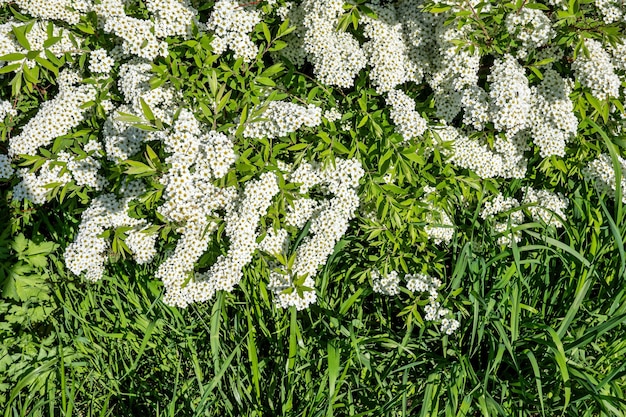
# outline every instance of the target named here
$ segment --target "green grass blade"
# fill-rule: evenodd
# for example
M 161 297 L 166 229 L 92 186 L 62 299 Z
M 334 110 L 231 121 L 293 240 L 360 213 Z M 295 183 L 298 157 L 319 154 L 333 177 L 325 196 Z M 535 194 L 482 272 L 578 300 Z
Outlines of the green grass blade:
M 545 411 L 544 400 L 541 375 L 539 366 L 535 356 L 531 351 L 527 351 L 526 354 L 530 362 L 535 376 L 535 380 L 537 388 L 542 414 L 545 417 Z
M 581 306 L 583 302 L 592 283 L 591 279 L 587 279 L 588 273 L 587 269 L 582 272 L 580 280 L 577 285 L 576 294 L 575 298 L 570 307 L 557 332 L 558 337 L 562 339 L 565 335 L 569 326 L 573 322 L 574 318 Z M 593 271 L 593 265 L 592 267 L 589 271 Z
M 246 311 L 247 320 L 248 324 L 248 356 L 251 366 L 251 371 L 255 389 L 257 399 L 260 399 L 261 394 L 260 385 L 260 374 L 258 362 L 258 356 L 256 344 L 256 331 L 253 325 L 251 315 L 249 311 Z
M 554 346 L 550 346 L 554 353 L 555 357 L 564 385 L 565 399 L 561 415 L 565 415 L 566 411 L 571 399 L 571 388 L 569 380 L 569 373 L 564 348 L 561 340 L 556 331 L 550 327 L 543 326 L 548 332 L 552 339 Z

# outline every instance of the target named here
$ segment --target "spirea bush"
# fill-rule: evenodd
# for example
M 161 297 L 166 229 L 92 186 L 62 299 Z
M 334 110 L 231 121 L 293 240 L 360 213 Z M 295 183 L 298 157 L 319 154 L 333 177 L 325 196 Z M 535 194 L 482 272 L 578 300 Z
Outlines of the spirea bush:
M 141 264 L 161 261 L 156 275 L 166 284 L 165 302 L 178 306 L 211 299 L 218 290 L 232 291 L 255 254 L 264 258 L 277 305 L 303 308 L 315 301 L 315 276 L 360 211 L 353 228 L 367 230 L 382 226 L 402 237 L 407 230 L 412 237 L 394 250 L 391 263 L 382 258 L 369 267 L 375 291 L 396 295 L 395 284 L 380 284 L 377 269 L 430 272 L 427 249 L 421 258 L 406 250 L 411 246 L 440 247 L 453 241 L 456 227 L 439 201 L 414 212 L 418 199 L 405 199 L 392 215 L 409 221 L 406 228 L 389 223 L 390 194 L 427 194 L 431 200 L 441 199 L 431 187 L 455 170 L 471 179 L 477 189 L 483 179 L 535 178 L 533 153 L 558 170 L 568 142 L 573 142 L 586 107 L 608 124 L 624 117 L 617 49 L 621 41 L 616 30 L 576 33 L 564 28 L 575 4 L 565 12 L 549 4 L 500 4 L 451 2 L 449 6 L 419 1 L 347 4 L 337 1 L 238 4 L 231 0 L 198 11 L 192 3 L 168 2 L 67 2 L 62 8 L 34 1 L 10 7 L 3 26 L 3 72 L 13 88 L 3 104 L 8 153 L 3 156 L 2 176 L 11 183 L 13 207 L 74 199 L 81 222 L 77 236 L 64 252 L 67 269 L 90 280 L 99 280 L 111 255 L 120 255 Z M 548 189 L 526 194 L 532 219 L 539 224 L 560 226 L 568 203 L 550 204 Z M 519 206 L 518 200 L 476 191 L 465 199 L 468 205 L 483 199 L 482 220 Z M 609 189 L 614 182 L 605 153 L 579 161 L 599 189 Z M 512 229 L 524 222 L 521 210 L 508 221 L 493 223 L 494 244 L 510 245 Z M 220 242 L 221 252 L 210 266 L 198 264 L 212 238 Z M 9 101 L 34 97 L 32 109 L 19 115 Z M 505 31 L 487 31 L 483 19 L 506 20 Z M 421 179 L 418 173 L 434 155 L 437 166 Z M 605 4 L 587 13 L 608 14 Z M 580 93 L 588 99 L 572 103 L 571 95 Z M 387 152 L 372 158 L 371 148 Z M 377 101 L 382 108 L 370 114 Z
M 540 0 L 535 1 L 327 0 L 201 1 L 197 0 L 1 0 L 0 5 L 0 185 L 6 211 L 1 218 L 12 236 L 21 236 L 35 218 L 46 213 L 64 213 L 56 220 L 46 214 L 48 231 L 69 218 L 74 222 L 57 228 L 56 266 L 70 277 L 97 282 L 119 270 L 148 268 L 164 289 L 160 300 L 176 309 L 213 301 L 223 292 L 236 292 L 243 280 L 276 308 L 303 310 L 315 306 L 332 288 L 319 289 L 322 275 L 347 281 L 379 303 L 396 303 L 398 315 L 447 340 L 476 334 L 476 315 L 468 307 L 479 294 L 531 273 L 539 259 L 522 255 L 543 248 L 562 252 L 587 266 L 598 253 L 597 242 L 603 230 L 615 239 L 618 256 L 598 263 L 594 270 L 605 284 L 623 286 L 626 270 L 620 219 L 626 199 L 625 160 L 626 6 L 620 1 Z M 468 267 L 470 255 L 507 270 L 480 289 L 463 277 L 479 272 Z M 26 293 L 5 273 L 2 295 L 20 303 L 35 295 Z M 574 266 L 552 266 L 555 279 L 573 276 Z M 571 402 L 571 386 L 564 375 L 564 408 Z M 580 231 L 579 222 L 588 222 L 593 230 Z

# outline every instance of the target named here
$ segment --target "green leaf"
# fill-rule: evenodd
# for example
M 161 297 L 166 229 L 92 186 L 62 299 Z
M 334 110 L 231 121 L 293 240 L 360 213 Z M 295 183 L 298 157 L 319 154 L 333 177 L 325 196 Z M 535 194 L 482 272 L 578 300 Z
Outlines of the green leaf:
M 266 23 L 265 22 L 261 22 L 261 26 L 265 39 L 269 45 L 270 41 L 271 43 L 271 34 L 269 29 Z
M 78 23 L 79 24 L 75 24 L 74 27 L 83 32 L 87 34 L 91 35 L 95 34 L 95 30 L 90 26 Z
M 261 84 L 264 85 L 273 87 L 277 85 L 275 83 L 272 79 L 265 77 L 257 77 L 256 80 L 256 82 Z
M 289 26 L 289 19 L 285 19 L 278 29 L 277 36 L 275 37 L 279 38 L 288 34 L 292 32 L 296 29 L 296 26 Z
M 305 143 L 298 143 L 287 148 L 287 150 L 293 151 L 297 151 L 305 149 L 309 147 L 309 144 Z
M 333 149 L 334 149 L 338 152 L 344 154 L 349 154 L 350 152 L 350 150 L 338 141 L 333 141 Z
M 57 43 L 62 40 L 62 37 L 59 37 L 49 36 L 47 40 L 45 42 L 44 40 L 43 47 L 45 48 L 49 48 L 53 45 Z
M 21 63 L 17 63 L 13 64 L 7 65 L 1 68 L 0 69 L 0 74 L 4 74 L 6 73 L 13 72 L 21 68 L 23 64 Z
M 140 102 L 144 115 L 148 121 L 152 122 L 156 119 L 153 113 L 148 105 L 143 98 L 140 97 Z
M 26 37 L 26 35 L 30 30 L 32 26 L 32 23 L 26 25 L 17 27 L 15 25 L 12 29 L 13 34 L 15 35 L 16 39 L 20 45 L 25 49 L 29 51 L 31 50 L 30 44 Z
M 547 11 L 545 10 L 550 10 L 550 8 L 543 4 L 537 3 L 528 3 L 523 6 L 524 7 L 530 9 L 542 10 Z
M 26 56 L 25 54 L 14 52 L 16 53 L 11 53 L 1 56 L 0 57 L 0 61 L 15 61 L 24 59 Z
M 281 40 L 275 40 L 272 47 L 268 49 L 270 50 L 269 51 L 275 52 L 283 49 L 287 46 L 287 43 Z
M 246 123 L 247 119 L 248 110 L 248 106 L 249 105 L 245 104 L 242 111 L 239 125 L 236 131 L 236 136 L 240 136 L 245 128 Z
M 122 163 L 129 166 L 124 172 L 129 175 L 134 175 L 140 177 L 148 176 L 153 175 L 156 171 L 155 169 L 141 162 L 132 160 L 127 160 Z
M 428 12 L 435 14 L 439 13 L 443 13 L 449 11 L 451 8 L 451 6 L 445 6 L 441 7 L 437 7 L 427 8 Z
M 58 68 L 49 61 L 45 59 L 40 56 L 36 56 L 34 60 L 45 68 L 51 71 L 56 76 L 58 76 Z
M 117 112 L 118 117 L 115 117 L 116 122 L 117 121 L 134 124 L 135 123 L 143 123 L 146 121 L 140 117 L 127 113 L 121 112 Z

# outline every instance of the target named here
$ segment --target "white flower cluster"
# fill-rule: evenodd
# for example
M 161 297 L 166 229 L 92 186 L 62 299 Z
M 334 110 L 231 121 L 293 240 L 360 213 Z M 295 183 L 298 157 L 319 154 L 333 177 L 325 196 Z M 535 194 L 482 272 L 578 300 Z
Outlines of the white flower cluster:
M 453 238 L 454 234 L 454 226 L 449 216 L 442 210 L 432 209 L 427 215 L 426 220 L 427 224 L 424 229 L 429 238 L 436 244 L 444 243 L 449 244 Z M 432 213 L 436 211 L 436 215 Z
M 89 71 L 93 73 L 106 74 L 110 73 L 113 67 L 115 62 L 112 57 L 110 57 L 105 49 L 100 48 L 90 52 Z
M 464 37 L 463 33 L 452 27 L 445 27 L 445 30 L 440 30 L 441 35 L 437 42 L 439 46 L 439 54 L 434 57 L 431 66 L 432 73 L 426 73 L 426 79 L 434 91 L 434 95 L 436 114 L 450 124 L 466 104 L 470 108 L 469 111 L 474 113 L 467 116 L 468 120 L 474 118 L 480 119 L 486 117 L 477 113 L 482 105 L 475 105 L 471 99 L 484 99 L 487 94 L 480 94 L 482 89 L 477 86 L 478 78 L 477 74 L 480 61 L 480 55 L 476 50 L 473 54 L 468 51 L 457 51 L 457 47 L 450 41 L 454 39 Z M 475 92 L 479 93 L 479 96 L 471 96 Z
M 31 51 L 43 51 L 45 48 L 58 57 L 60 57 L 69 51 L 73 56 L 80 52 L 75 47 L 69 32 L 62 27 L 52 24 L 52 29 L 51 31 L 52 37 L 61 38 L 47 48 L 44 47 L 45 42 L 49 40 L 50 37 L 48 31 L 49 22 L 44 20 L 34 22 L 31 29 L 26 35 Z M 75 37 L 76 42 L 81 42 L 80 38 Z
M 440 330 L 448 335 L 453 334 L 458 328 L 460 324 L 457 320 L 448 318 L 450 314 L 449 310 L 441 307 L 440 303 L 436 301 L 439 295 L 438 289 L 441 285 L 441 281 L 425 274 L 406 275 L 405 279 L 407 282 L 406 287 L 413 292 L 427 292 L 429 295 L 429 303 L 424 309 L 426 313 L 425 318 L 428 321 L 434 321 L 441 320 L 441 325 Z
M 89 207 L 83 212 L 78 234 L 74 242 L 69 245 L 64 254 L 65 263 L 67 268 L 76 275 L 80 275 L 84 272 L 85 278 L 91 281 L 98 281 L 103 277 L 105 263 L 108 257 L 107 252 L 110 247 L 109 240 L 101 236 L 105 231 L 121 227 L 132 227 L 139 230 L 147 224 L 146 220 L 132 218 L 127 214 L 129 203 L 144 191 L 143 184 L 137 182 L 129 184 L 126 191 L 119 199 L 113 194 L 103 194 L 93 199 Z
M 67 168 L 71 174 L 75 183 L 80 186 L 86 185 L 91 187 L 96 190 L 103 190 L 108 183 L 108 181 L 98 172 L 101 167 L 100 161 L 92 156 L 77 157 L 65 152 L 59 152 L 58 157 L 65 159 Z
M 205 251 L 216 225 L 209 217 L 217 217 L 217 211 L 233 204 L 236 194 L 234 188 L 220 188 L 213 185 L 211 181 L 224 176 L 235 160 L 232 141 L 222 133 L 215 132 L 203 133 L 201 126 L 189 110 L 183 110 L 164 139 L 165 150 L 170 154 L 164 162 L 171 167 L 159 181 L 165 186 L 163 194 L 164 203 L 157 210 L 168 221 L 180 224 L 178 231 L 181 236 L 174 251 L 159 267 L 156 276 L 164 281 L 167 292 L 164 299 L 167 304 L 183 307 L 194 301 L 205 300 L 211 297 L 215 290 L 205 282 L 192 282 L 185 286 L 186 282 L 194 271 L 195 263 Z
M 476 85 L 478 81 L 478 71 L 480 64 L 480 53 L 477 51 L 471 52 L 467 50 L 459 50 L 453 41 L 465 38 L 470 29 L 468 26 L 459 29 L 453 25 L 445 25 L 444 20 L 441 19 L 437 21 L 434 40 L 436 44 L 435 54 L 431 56 L 431 61 L 430 70 L 427 79 L 432 88 L 435 90 L 442 88 L 449 91 L 459 91 L 467 86 Z
M 423 135 L 427 128 L 427 123 L 415 109 L 415 102 L 401 90 L 393 90 L 388 92 L 386 102 L 391 107 L 390 114 L 393 121 L 396 124 L 395 129 L 403 138 L 405 142 Z
M 473 106 L 470 97 L 474 99 L 484 99 L 486 94 L 474 97 L 471 92 L 480 93 L 481 89 L 477 87 L 478 77 L 478 71 L 480 64 L 480 55 L 479 51 L 459 50 L 454 41 L 466 38 L 469 26 L 458 28 L 453 25 L 446 25 L 441 17 L 432 23 L 434 27 L 422 29 L 421 35 L 424 36 L 427 31 L 431 31 L 431 37 L 426 44 L 433 43 L 433 49 L 427 56 L 428 61 L 426 73 L 426 80 L 434 91 L 435 109 L 437 115 L 449 123 L 458 115 L 464 105 Z M 475 114 L 467 115 L 468 119 L 485 117 L 478 114 L 481 105 L 474 105 L 470 110 Z M 465 92 L 469 89 L 475 91 Z
M 336 30 L 339 16 L 343 14 L 343 0 L 304 0 L 301 6 L 304 12 L 304 17 L 302 23 L 305 29 L 305 34 L 303 40 L 303 47 L 308 59 L 313 65 L 315 75 L 320 83 L 345 88 L 351 87 L 358 72 L 365 67 L 367 61 L 365 55 L 358 42 L 353 36 L 345 32 Z
M 132 114 L 143 114 L 141 103 L 142 98 L 150 108 L 155 117 L 166 123 L 171 123 L 174 111 L 176 107 L 174 104 L 175 94 L 172 88 L 163 86 L 153 89 L 150 86 L 149 81 L 151 77 L 151 64 L 141 60 L 133 60 L 122 65 L 119 71 L 118 87 L 124 96 L 125 100 L 132 108 Z
M 524 217 L 521 210 L 514 210 L 520 206 L 519 200 L 511 197 L 507 198 L 500 193 L 492 200 L 485 203 L 480 215 L 483 220 L 498 216 L 503 213 L 507 212 L 507 221 L 498 221 L 494 224 L 493 229 L 496 234 L 504 234 L 498 238 L 498 244 L 505 246 L 511 245 L 512 241 L 519 242 L 521 238 L 520 232 L 512 232 L 513 228 L 523 223 Z
M 286 3 L 276 9 L 276 13 L 283 21 L 287 18 L 290 11 L 292 9 L 293 3 Z
M 464 110 L 463 117 L 463 122 L 467 125 L 472 125 L 477 130 L 481 130 L 484 128 L 485 124 L 491 121 L 491 115 L 489 112 L 489 97 L 486 91 L 481 87 L 477 85 L 471 85 L 464 88 L 461 97 L 461 104 Z
M 539 86 L 532 87 L 531 110 L 530 114 L 533 143 L 539 147 L 541 156 L 545 158 L 552 155 L 565 156 L 565 144 L 575 136 L 578 128 L 578 120 L 574 112 L 573 102 L 568 98 L 572 90 L 569 82 L 561 77 L 555 70 L 549 69 L 544 72 L 544 78 Z
M 609 46 L 608 51 L 611 55 L 613 64 L 616 70 L 626 71 L 626 42 L 622 41 L 624 43 L 619 43 L 614 46 Z
M 254 119 L 246 122 L 243 132 L 243 137 L 254 138 L 271 138 L 282 137 L 301 128 L 302 126 L 313 127 L 318 126 L 321 122 L 322 109 L 312 104 L 305 106 L 283 101 L 273 101 L 268 103 L 266 107 L 259 116 L 260 120 Z
M 522 200 L 522 204 L 530 204 L 528 209 L 534 222 L 541 222 L 559 228 L 563 226 L 562 221 L 566 221 L 566 216 L 564 212 L 567 208 L 569 201 L 562 194 L 551 192 L 547 190 L 538 190 L 528 187 L 525 191 L 524 196 Z
M 9 157 L 7 155 L 1 154 L 0 155 L 0 179 L 6 179 L 10 178 L 13 174 L 14 170 L 11 165 L 11 161 Z
M 419 82 L 423 76 L 421 70 L 410 60 L 406 43 L 403 36 L 402 27 L 396 16 L 396 10 L 392 5 L 382 6 L 370 5 L 371 9 L 377 14 L 377 19 L 367 16 L 362 16 L 361 19 L 364 24 L 363 35 L 370 39 L 362 47 L 371 68 L 369 76 L 379 93 L 383 93 L 393 89 L 397 86 L 408 81 L 414 81 Z
M 626 6 L 623 0 L 595 0 L 595 5 L 599 10 L 602 16 L 605 23 L 610 24 L 616 22 L 624 21 L 626 18 Z
M 589 53 L 589 58 L 581 51 L 572 64 L 572 68 L 578 81 L 584 86 L 590 88 L 593 95 L 598 98 L 604 100 L 609 96 L 618 98 L 621 82 L 615 70 L 609 54 L 602 46 L 601 42 L 591 39 L 586 39 L 585 44 Z
M 19 7 L 21 11 L 34 17 L 41 18 L 47 20 L 61 20 L 71 24 L 75 24 L 79 23 L 81 15 L 92 9 L 92 0 L 15 0 L 11 2 L 14 3 Z M 1 0 L 0 5 L 9 1 L 7 0 Z
M 101 167 L 100 161 L 91 156 L 87 156 L 79 158 L 65 151 L 59 152 L 56 160 L 47 160 L 41 167 L 38 174 L 31 172 L 27 169 L 20 169 L 18 173 L 22 181 L 14 187 L 13 199 L 17 201 L 28 200 L 36 204 L 41 204 L 45 203 L 47 194 L 53 185 L 64 185 L 73 180 L 79 186 L 87 185 L 97 190 L 102 190 L 108 183 L 106 179 L 98 172 Z
M 382 294 L 390 296 L 397 295 L 399 292 L 399 284 L 400 280 L 397 271 L 392 271 L 387 274 L 388 275 L 382 276 L 378 270 L 372 270 L 371 273 L 372 283 L 372 287 L 373 291 Z
M 328 256 L 333 252 L 335 245 L 348 229 L 349 221 L 353 218 L 359 203 L 358 196 L 355 189 L 364 172 L 359 162 L 355 160 L 345 160 L 337 159 L 335 167 L 323 169 L 317 172 L 320 178 L 320 185 L 333 195 L 331 199 L 321 202 L 318 208 L 312 217 L 309 232 L 312 236 L 307 236 L 301 243 L 297 250 L 296 260 L 292 270 L 299 276 L 307 275 L 312 278 L 317 272 L 319 267 L 325 263 Z
M 328 110 L 327 110 L 323 113 L 323 117 L 327 119 L 330 122 L 334 122 L 341 119 L 342 115 L 337 108 L 332 108 Z
M 286 229 L 280 229 L 276 231 L 271 227 L 267 232 L 265 237 L 259 245 L 259 249 L 269 254 L 281 254 L 285 253 L 288 248 L 289 244 L 288 233 Z
M 162 132 L 147 131 L 137 128 L 119 120 L 121 113 L 133 115 L 143 115 L 142 100 L 147 104 L 156 118 L 166 123 L 172 123 L 173 115 L 176 108 L 174 104 L 176 96 L 172 89 L 165 86 L 152 89 L 149 84 L 151 65 L 145 61 L 132 60 L 120 66 L 118 86 L 127 103 L 118 107 L 115 111 L 111 111 L 103 126 L 103 141 L 107 159 L 114 162 L 126 160 L 139 151 L 143 142 L 153 140 L 164 140 Z
M 7 116 L 9 115 L 14 117 L 17 116 L 17 110 L 13 108 L 12 104 L 9 101 L 5 100 L 0 100 L 0 123 L 2 123 L 6 117 Z
M 499 59 L 495 61 L 491 72 L 487 79 L 490 83 L 490 93 L 489 91 L 492 118 L 495 128 L 499 130 L 504 130 L 511 136 L 528 127 L 531 108 L 531 91 L 528 80 L 523 69 L 514 57 L 507 55 L 503 59 Z
M 17 171 L 21 180 L 13 189 L 13 201 L 20 201 L 27 200 L 37 204 L 42 204 L 46 202 L 46 196 L 50 190 L 49 185 L 53 184 L 64 185 L 68 183 L 72 180 L 71 175 L 66 171 L 62 174 L 63 168 L 61 164 L 54 164 L 48 159 L 40 168 L 38 173 L 34 173 L 23 167 Z
M 171 36 L 191 37 L 191 23 L 195 21 L 198 13 L 190 4 L 188 0 L 146 0 L 146 7 L 151 14 L 154 22 L 154 33 L 157 38 L 161 39 Z
M 523 7 L 520 10 L 509 13 L 506 18 L 506 23 L 507 31 L 521 43 L 517 54 L 517 58 L 524 59 L 531 50 L 539 48 L 547 44 L 554 37 L 555 33 L 552 28 L 550 19 L 540 10 Z
M 583 171 L 584 176 L 595 186 L 599 193 L 606 193 L 610 196 L 612 196 L 616 189 L 616 179 L 611 157 L 607 154 L 601 154 L 586 167 Z M 619 156 L 617 156 L 619 167 L 622 173 L 621 182 L 622 201 L 626 204 L 626 159 Z
M 145 264 L 151 262 L 156 254 L 156 241 L 158 234 L 150 231 L 146 228 L 140 229 L 134 229 L 128 232 L 124 242 L 133 254 L 135 261 L 139 264 Z
M 125 54 L 135 55 L 143 58 L 152 60 L 158 56 L 167 56 L 167 43 L 164 41 L 159 41 L 154 32 L 154 23 L 148 20 L 143 20 L 131 17 L 125 13 L 123 0 L 103 0 L 98 4 L 94 5 L 94 10 L 100 19 L 104 20 L 103 30 L 107 33 L 111 33 L 122 39 L 122 49 Z
M 6 55 L 12 53 L 30 54 L 31 58 L 24 58 L 20 60 L 12 61 L 0 61 L 0 68 L 7 64 L 24 63 L 31 69 L 37 64 L 32 53 L 34 50 L 40 57 L 43 53 L 44 49 L 49 51 L 58 58 L 68 52 L 74 55 L 79 52 L 75 48 L 68 31 L 66 31 L 56 25 L 52 25 L 51 35 L 59 39 L 53 44 L 44 48 L 44 44 L 48 39 L 48 21 L 35 21 L 30 30 L 25 36 L 30 46 L 30 51 L 27 51 L 17 40 L 12 32 L 13 28 L 23 26 L 25 23 L 11 20 L 0 25 L 0 56 Z
M 247 183 L 242 197 L 238 198 L 234 203 L 226 207 L 227 214 L 225 218 L 226 226 L 225 230 L 230 242 L 228 253 L 224 256 L 220 256 L 206 273 L 196 273 L 195 280 L 208 286 L 211 291 L 219 290 L 232 291 L 235 285 L 237 285 L 243 276 L 243 269 L 251 260 L 258 246 L 256 242 L 258 235 L 258 225 L 261 218 L 267 211 L 274 196 L 280 192 L 276 175 L 268 172 L 261 175 L 259 179 Z M 197 301 L 204 301 L 204 299 L 197 299 Z
M 408 52 L 409 59 L 416 71 L 415 76 L 417 83 L 421 82 L 424 73 L 433 71 L 433 64 L 440 51 L 440 46 L 437 38 L 441 27 L 443 26 L 443 19 L 441 15 L 430 13 L 424 13 L 419 9 L 422 5 L 422 0 L 406 0 L 396 4 L 396 14 L 398 21 L 402 24 L 403 34 Z
M 443 141 L 453 141 L 453 153 L 449 157 L 449 161 L 460 167 L 472 170 L 481 178 L 493 178 L 497 177 L 510 178 L 525 178 L 527 163 L 523 153 L 528 149 L 528 133 L 520 132 L 511 137 L 499 135 L 494 138 L 494 146 L 492 150 L 483 139 L 473 139 L 460 133 L 457 129 L 448 126 L 436 131 Z
M 253 31 L 255 26 L 261 21 L 261 16 L 259 12 L 255 10 L 249 10 L 240 6 L 236 0 L 218 0 L 213 8 L 213 12 L 207 23 L 207 29 L 214 31 L 215 36 L 211 43 L 213 50 L 216 54 L 222 54 L 228 49 L 232 50 L 236 58 L 243 58 L 244 62 L 249 62 L 253 60 L 258 53 L 258 48 L 250 39 L 249 34 Z
M 358 160 L 346 160 L 336 159 L 335 166 L 323 169 L 318 165 L 303 163 L 290 177 L 290 182 L 299 183 L 303 177 L 309 181 L 307 187 L 319 186 L 328 193 L 332 194 L 332 198 L 319 202 L 312 210 L 313 204 L 303 203 L 299 209 L 297 215 L 291 214 L 291 220 L 298 224 L 304 224 L 310 220 L 309 235 L 304 238 L 296 250 L 296 257 L 291 271 L 286 274 L 276 273 L 271 275 L 269 288 L 273 291 L 275 303 L 282 308 L 294 306 L 299 310 L 307 307 L 316 301 L 316 293 L 312 291 L 305 291 L 301 297 L 291 281 L 305 276 L 303 286 L 314 289 L 314 278 L 320 266 L 324 264 L 333 251 L 336 244 L 346 232 L 350 221 L 354 216 L 359 204 L 358 196 L 355 190 L 364 172 Z M 294 288 L 290 292 L 285 290 L 289 288 Z
M 300 198 L 293 201 L 293 204 L 287 207 L 286 224 L 300 229 L 304 227 L 307 221 L 311 218 L 313 214 L 319 206 L 319 203 L 315 200 L 307 198 Z M 302 183 L 302 180 L 295 180 L 295 182 Z M 312 182 L 308 182 L 309 186 Z
M 123 161 L 140 151 L 142 143 L 152 137 L 150 132 L 131 126 L 124 122 L 117 120 L 119 112 L 133 114 L 133 109 L 123 105 L 118 108 L 116 112 L 108 117 L 104 123 L 102 133 L 105 149 L 107 159 L 113 162 L 119 161 Z
M 81 80 L 76 73 L 65 71 L 60 73 L 57 82 L 59 89 L 58 96 L 41 104 L 37 113 L 23 128 L 21 133 L 9 139 L 9 155 L 13 157 L 21 154 L 36 155 L 39 148 L 47 146 L 57 137 L 67 134 L 73 128 L 83 121 L 86 110 L 83 105 L 96 99 L 96 89 L 90 84 L 79 84 Z

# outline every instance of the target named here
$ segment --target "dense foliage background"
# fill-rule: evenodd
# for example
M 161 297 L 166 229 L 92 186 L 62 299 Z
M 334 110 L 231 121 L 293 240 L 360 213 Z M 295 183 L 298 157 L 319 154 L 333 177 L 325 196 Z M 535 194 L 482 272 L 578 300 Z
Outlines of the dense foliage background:
M 620 1 L 359 1 L 323 0 L 286 1 L 0 0 L 0 239 L 0 410 L 7 416 L 260 415 L 484 416 L 626 415 L 626 338 L 626 267 L 624 91 L 626 87 L 625 5 Z

